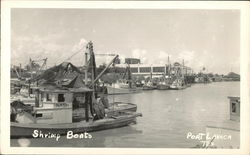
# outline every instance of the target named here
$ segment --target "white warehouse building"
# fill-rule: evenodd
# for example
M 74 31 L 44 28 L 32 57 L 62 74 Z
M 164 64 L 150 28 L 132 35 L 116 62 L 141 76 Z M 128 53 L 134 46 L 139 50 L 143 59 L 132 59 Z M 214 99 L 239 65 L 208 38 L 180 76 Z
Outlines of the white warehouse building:
M 164 64 L 130 64 L 130 70 L 133 75 L 151 75 L 151 74 L 155 76 L 158 75 L 174 75 L 179 74 L 188 75 L 192 75 L 193 73 L 192 69 L 190 67 L 184 66 L 177 62 L 172 65 Z M 120 67 L 125 68 L 129 65 L 125 64 L 117 64 L 116 67 Z

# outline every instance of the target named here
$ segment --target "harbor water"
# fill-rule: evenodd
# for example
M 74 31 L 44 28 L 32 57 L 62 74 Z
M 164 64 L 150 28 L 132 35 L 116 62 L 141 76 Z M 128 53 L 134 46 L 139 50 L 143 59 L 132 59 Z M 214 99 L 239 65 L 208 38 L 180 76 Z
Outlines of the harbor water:
M 229 118 L 229 101 L 228 96 L 240 96 L 240 82 L 213 82 L 215 83 L 203 84 L 195 84 L 190 87 L 183 90 L 153 90 L 143 91 L 139 93 L 122 95 L 117 95 L 109 96 L 110 102 L 117 101 L 131 102 L 137 105 L 137 111 L 143 114 L 143 117 L 137 117 L 137 123 L 125 127 L 89 133 L 92 135 L 92 139 L 66 139 L 66 136 L 62 136 L 57 142 L 55 139 L 44 138 L 34 139 L 11 139 L 11 146 L 19 146 L 25 144 L 32 147 L 88 147 L 131 148 L 135 147 L 148 148 L 191 148 L 201 143 L 199 141 L 186 138 L 189 132 L 195 134 L 204 133 L 207 125 L 221 126 L 224 122 L 228 122 Z

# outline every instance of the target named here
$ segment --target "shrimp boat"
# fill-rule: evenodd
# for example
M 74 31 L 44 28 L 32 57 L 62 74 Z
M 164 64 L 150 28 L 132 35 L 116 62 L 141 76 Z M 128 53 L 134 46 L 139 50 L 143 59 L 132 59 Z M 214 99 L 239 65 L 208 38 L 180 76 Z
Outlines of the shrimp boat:
M 150 74 L 150 79 L 145 83 L 144 84 L 142 88 L 144 90 L 153 90 L 157 88 L 157 87 L 153 82 L 152 71 Z
M 136 93 L 140 91 L 134 86 L 129 86 L 129 82 L 127 81 L 128 82 L 124 81 L 119 81 L 115 83 L 114 83 L 111 85 L 107 85 L 108 94 L 111 95 L 125 94 Z
M 132 77 L 129 64 L 128 63 L 124 74 L 122 79 L 118 80 L 117 82 L 107 86 L 108 92 L 108 94 L 112 95 L 121 94 L 127 94 L 136 93 L 140 92 L 140 88 L 139 90 L 134 83 L 132 81 Z M 127 79 L 125 78 L 126 76 L 127 74 Z
M 132 123 L 135 123 L 137 117 L 142 116 L 142 114 L 136 112 L 137 106 L 131 103 L 122 103 L 118 102 L 108 105 L 105 101 L 104 95 L 98 97 L 96 90 L 95 83 L 101 76 L 101 73 L 95 78 L 93 63 L 92 61 L 92 66 L 91 83 L 88 83 L 88 70 L 85 68 L 85 83 L 78 75 L 66 85 L 60 80 L 53 83 L 48 82 L 33 88 L 34 100 L 34 104 L 25 104 L 19 101 L 15 101 L 11 103 L 11 134 L 11 138 L 24 137 L 32 137 L 35 129 L 45 134 L 57 133 L 63 135 L 70 131 L 77 133 L 90 132 L 126 126 Z M 92 41 L 87 46 L 90 56 L 90 60 L 94 60 L 94 55 L 92 49 Z M 67 65 L 65 68 L 71 68 L 75 66 L 70 65 L 71 67 Z M 49 70 L 50 79 L 51 81 L 51 73 L 53 70 Z M 85 65 L 87 66 L 87 61 L 85 61 Z M 62 74 L 68 74 L 67 72 Z
M 157 89 L 160 90 L 165 90 L 169 89 L 170 85 L 165 82 L 159 82 L 158 86 L 157 84 Z
M 143 85 L 142 89 L 145 90 L 153 90 L 157 88 L 157 86 L 154 86 L 152 82 L 150 81 L 147 82 L 147 83 Z
M 27 106 L 24 108 L 19 107 L 21 106 L 12 107 L 11 120 L 11 137 L 32 137 L 33 130 L 39 130 L 43 133 L 52 133 L 65 134 L 69 131 L 73 131 L 74 133 L 89 132 L 120 127 L 128 125 L 136 121 L 136 117 L 141 116 L 140 113 L 133 112 L 133 110 L 123 111 L 122 110 L 118 111 L 116 110 L 108 112 L 105 114 L 104 108 L 100 108 L 100 105 L 96 101 L 92 101 L 93 91 L 89 89 L 85 88 L 86 89 L 80 88 L 76 89 L 70 88 L 66 89 L 44 89 L 38 88 L 36 92 L 35 106 Z M 75 114 L 75 111 L 81 107 L 83 115 L 79 120 L 79 116 Z
M 157 89 L 160 90 L 168 90 L 170 88 L 170 84 L 168 83 L 170 83 L 170 79 L 168 77 L 167 80 L 164 74 L 163 78 L 164 79 L 157 84 Z
M 175 90 L 179 90 L 187 88 L 186 87 L 183 80 L 180 78 L 178 78 L 174 80 L 172 84 L 171 84 L 169 89 Z

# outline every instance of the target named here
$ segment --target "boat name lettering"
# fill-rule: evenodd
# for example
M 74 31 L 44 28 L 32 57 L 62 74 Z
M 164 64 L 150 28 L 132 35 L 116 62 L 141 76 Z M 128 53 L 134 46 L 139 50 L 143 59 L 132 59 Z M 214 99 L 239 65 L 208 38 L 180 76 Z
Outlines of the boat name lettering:
M 68 104 L 66 103 L 55 103 L 55 106 L 58 107 L 68 107 Z

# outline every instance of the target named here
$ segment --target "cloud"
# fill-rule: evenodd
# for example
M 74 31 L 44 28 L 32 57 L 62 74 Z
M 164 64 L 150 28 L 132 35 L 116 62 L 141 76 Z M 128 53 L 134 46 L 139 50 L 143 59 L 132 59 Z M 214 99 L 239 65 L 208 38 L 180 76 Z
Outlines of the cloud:
M 132 50 L 132 57 L 135 58 L 140 58 L 146 55 L 147 51 L 144 49 L 136 49 Z
M 181 52 L 178 54 L 178 59 L 183 60 L 184 58 L 184 61 L 192 61 L 194 58 L 195 52 L 193 51 L 189 51 L 185 50 Z
M 154 60 L 154 63 L 163 64 L 167 64 L 168 62 L 168 57 L 169 59 L 173 56 L 164 51 L 160 51 L 158 54 L 157 52 L 158 56 L 159 57 L 155 57 L 158 59 Z
M 201 70 L 204 66 L 207 70 L 211 68 L 213 64 L 211 64 L 211 59 L 209 58 L 212 58 L 208 51 L 206 50 L 204 50 L 198 53 L 192 50 L 184 50 L 178 54 L 177 59 L 178 61 L 182 63 L 183 59 L 184 61 L 185 66 L 191 67 L 195 72 L 197 72 L 201 71 Z
M 159 54 L 159 56 L 158 57 L 163 59 L 167 59 L 169 55 L 168 53 L 164 51 L 160 51 Z
M 85 48 L 88 42 L 85 38 L 81 38 L 80 41 L 73 46 L 72 51 L 78 51 L 82 49 L 86 49 Z
M 55 61 L 63 61 L 67 56 L 69 54 L 68 49 L 70 49 L 70 45 L 68 44 L 62 44 L 57 42 L 60 38 L 61 34 L 56 35 L 54 34 L 49 34 L 46 36 L 41 37 L 36 35 L 18 36 L 13 35 L 12 37 L 11 46 L 11 63 L 13 64 L 17 64 L 21 63 L 26 66 L 29 62 L 29 58 L 33 59 L 34 60 L 38 59 L 42 59 L 46 57 L 48 58 L 48 66 L 52 66 L 56 63 L 58 63 Z
M 132 50 L 131 54 L 132 52 L 132 58 L 137 58 L 141 60 L 141 63 L 148 63 L 148 54 L 147 50 L 143 49 L 136 49 Z
M 81 66 L 85 64 L 85 56 L 84 51 L 85 53 L 86 46 L 88 42 L 85 38 L 82 38 L 77 42 L 70 47 L 72 48 L 67 48 L 72 50 L 70 50 L 66 53 L 64 54 L 63 58 L 59 59 L 58 63 L 61 63 L 61 61 L 68 61 L 72 63 L 77 66 Z

